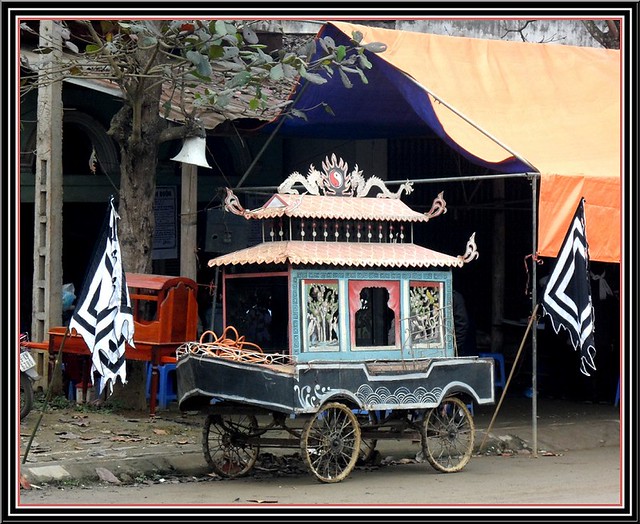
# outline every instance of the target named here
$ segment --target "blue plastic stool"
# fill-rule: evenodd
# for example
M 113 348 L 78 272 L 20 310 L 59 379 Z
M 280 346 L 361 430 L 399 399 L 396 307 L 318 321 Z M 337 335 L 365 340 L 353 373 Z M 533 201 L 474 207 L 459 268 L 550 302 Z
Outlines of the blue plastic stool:
M 177 393 L 175 381 L 176 379 L 176 364 L 170 363 L 166 363 L 158 366 L 158 391 L 156 396 L 158 407 L 164 410 L 172 400 L 177 400 Z M 146 398 L 150 399 L 150 394 L 152 371 L 152 364 L 148 362 L 147 367 L 146 394 Z
M 70 401 L 75 401 L 76 397 L 76 381 L 70 380 L 69 379 L 67 395 L 67 399 Z
M 506 383 L 506 375 L 505 368 L 504 355 L 500 353 L 480 353 L 479 356 L 481 358 L 493 358 L 498 365 L 494 372 L 494 388 L 499 387 L 504 390 Z

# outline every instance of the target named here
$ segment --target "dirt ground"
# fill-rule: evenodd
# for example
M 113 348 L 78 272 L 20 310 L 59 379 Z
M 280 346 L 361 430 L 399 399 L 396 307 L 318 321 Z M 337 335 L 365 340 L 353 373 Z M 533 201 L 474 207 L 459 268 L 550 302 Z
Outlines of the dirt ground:
M 584 505 L 612 509 L 621 503 L 624 459 L 618 446 L 620 435 L 617 429 L 617 408 L 611 405 L 557 402 L 544 403 L 540 406 L 541 438 L 554 443 L 555 452 L 545 452 L 534 458 L 527 446 L 530 417 L 528 399 L 509 399 L 503 416 L 499 417 L 496 432 L 503 445 L 474 456 L 462 472 L 443 475 L 415 457 L 420 445 L 410 441 L 379 443 L 380 459 L 375 465 L 356 467 L 347 480 L 337 484 L 323 484 L 314 479 L 293 449 L 278 456 L 264 451 L 250 476 L 239 479 L 222 479 L 209 471 L 201 453 L 202 413 L 180 412 L 175 404 L 151 418 L 147 412 L 131 412 L 54 401 L 42 418 L 29 453 L 29 463 L 42 464 L 98 459 L 124 458 L 145 450 L 150 456 L 159 451 L 188 455 L 197 467 L 197 473 L 149 475 L 140 474 L 118 475 L 118 480 L 46 483 L 36 488 L 20 490 L 20 504 L 76 506 L 102 504 L 106 508 L 113 503 L 162 508 L 162 515 L 169 515 L 173 506 L 185 505 L 216 508 L 291 505 L 363 505 L 380 509 L 380 505 L 418 505 L 413 507 L 476 505 L 552 505 L 556 508 Z M 37 407 L 21 425 L 21 443 L 23 452 L 40 414 Z M 494 411 L 491 406 L 475 412 L 476 429 L 485 430 Z
M 124 452 L 131 447 L 160 446 L 179 449 L 187 445 L 200 444 L 202 431 L 202 415 L 195 412 L 180 412 L 174 404 L 167 410 L 158 410 L 155 417 L 150 417 L 148 411 L 131 411 L 89 404 L 77 405 L 59 397 L 50 404 L 43 416 L 41 409 L 42 404 L 37 401 L 33 411 L 21 422 L 21 455 L 23 455 L 35 429 L 35 435 L 32 440 L 28 456 L 39 462 L 46 462 L 48 458 L 55 460 L 88 452 L 93 456 L 99 457 L 101 453 L 116 451 L 120 449 Z

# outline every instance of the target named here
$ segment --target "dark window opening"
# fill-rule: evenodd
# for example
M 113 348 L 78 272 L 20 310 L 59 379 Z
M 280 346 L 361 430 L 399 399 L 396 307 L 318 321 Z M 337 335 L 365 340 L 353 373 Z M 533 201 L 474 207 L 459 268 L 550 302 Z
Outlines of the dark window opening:
M 368 287 L 361 290 L 360 295 L 360 309 L 355 313 L 356 325 L 356 337 L 355 335 L 356 346 L 391 346 L 395 345 L 396 336 L 395 331 L 395 312 L 388 306 L 389 298 L 389 293 L 386 288 L 372 287 Z
M 261 277 L 257 278 L 227 278 L 225 287 L 226 326 L 233 326 L 237 331 L 239 336 L 244 336 L 246 341 L 258 345 L 264 352 L 288 353 L 288 285 L 286 277 Z

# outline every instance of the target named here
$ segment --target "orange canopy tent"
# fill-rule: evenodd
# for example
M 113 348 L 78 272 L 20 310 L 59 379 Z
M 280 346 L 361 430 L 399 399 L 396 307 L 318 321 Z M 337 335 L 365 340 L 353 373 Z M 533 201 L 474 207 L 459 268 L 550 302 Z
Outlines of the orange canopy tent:
M 369 57 L 375 66 L 365 74 L 376 78 L 365 85 L 355 85 L 352 90 L 333 95 L 327 86 L 310 86 L 295 104 L 306 103 L 309 108 L 322 99 L 332 105 L 345 104 L 335 116 L 318 114 L 307 122 L 286 121 L 283 125 L 298 133 L 325 125 L 331 132 L 374 133 L 378 122 L 396 136 L 417 121 L 428 126 L 463 155 L 502 173 L 530 172 L 540 174 L 538 237 L 538 256 L 556 257 L 580 198 L 584 196 L 590 258 L 599 262 L 621 262 L 621 58 L 620 51 L 553 44 L 524 43 L 445 36 L 377 28 L 331 21 L 319 33 L 346 43 L 355 30 L 363 34 L 363 43 L 380 42 L 387 45 L 386 51 Z M 335 74 L 331 81 L 340 86 Z
M 540 173 L 538 252 L 540 256 L 556 257 L 580 198 L 584 196 L 588 240 L 591 260 L 620 263 L 621 227 L 621 60 L 620 51 L 570 46 L 512 42 L 443 36 L 375 28 L 336 22 L 335 26 L 349 37 L 356 29 L 364 35 L 363 42 L 383 42 L 388 47 L 380 56 L 428 90 L 429 100 L 447 135 L 461 147 L 475 156 L 491 162 L 501 162 L 516 154 Z

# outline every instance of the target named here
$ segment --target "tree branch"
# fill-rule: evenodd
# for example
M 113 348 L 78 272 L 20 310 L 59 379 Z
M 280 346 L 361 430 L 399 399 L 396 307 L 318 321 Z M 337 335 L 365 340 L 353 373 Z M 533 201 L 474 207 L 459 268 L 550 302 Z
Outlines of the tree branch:
M 130 101 L 132 98 L 132 93 L 129 92 L 124 81 L 125 75 L 117 62 L 113 58 L 109 52 L 107 52 L 100 37 L 93 27 L 91 21 L 80 20 L 79 22 L 87 28 L 96 45 L 101 46 L 101 51 L 109 63 L 117 82 L 120 86 L 126 96 Z

